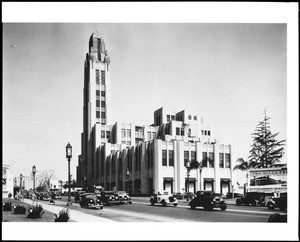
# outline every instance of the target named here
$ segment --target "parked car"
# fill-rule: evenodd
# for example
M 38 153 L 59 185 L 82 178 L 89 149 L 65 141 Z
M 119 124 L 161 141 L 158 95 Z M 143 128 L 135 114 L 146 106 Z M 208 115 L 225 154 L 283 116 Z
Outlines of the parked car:
M 102 191 L 101 193 L 101 197 L 102 203 L 106 205 L 119 204 L 121 203 L 121 201 L 118 195 L 115 191 Z
M 279 208 L 281 210 L 286 210 L 287 208 L 287 193 L 282 193 L 281 192 L 280 197 L 272 197 L 267 203 L 268 210 L 274 210 L 275 208 Z
M 178 202 L 178 200 L 174 197 L 173 193 L 172 195 L 169 191 L 158 191 L 158 193 L 154 195 L 150 196 L 150 202 L 152 206 L 157 203 L 162 204 L 164 206 L 166 206 L 168 204 L 172 204 L 173 206 L 177 206 Z
M 183 199 L 183 195 L 184 196 L 182 193 L 178 192 L 179 193 L 174 193 L 173 196 L 178 199 Z
M 75 198 L 74 199 L 76 203 L 79 202 L 80 202 L 81 196 L 81 195 L 86 193 L 86 191 L 78 191 L 76 192 L 75 193 Z
M 191 209 L 195 209 L 197 207 L 202 207 L 206 210 L 213 210 L 213 208 L 220 208 L 221 210 L 225 210 L 227 209 L 227 205 L 225 201 L 223 200 L 222 195 L 223 194 L 212 192 L 214 191 L 197 191 L 196 196 L 196 197 L 189 202 L 189 207 L 190 205 Z
M 249 192 L 245 194 L 245 196 L 240 197 L 236 199 L 236 204 L 237 206 L 244 205 L 261 206 L 265 206 L 265 195 L 264 193 L 254 192 Z
M 81 194 L 80 206 L 86 208 L 96 208 L 103 209 L 103 204 L 101 200 L 101 196 L 94 193 L 85 193 Z
M 236 193 L 228 192 L 227 194 L 226 192 L 226 197 L 227 199 L 232 198 L 233 198 L 242 197 L 243 195 L 244 194 Z M 234 194 L 234 197 L 233 196 Z
M 38 198 L 39 200 L 48 201 L 50 200 L 50 194 L 47 192 L 41 192 L 40 194 L 39 192 Z
M 117 191 L 116 193 L 119 198 L 121 203 L 127 203 L 132 204 L 132 200 L 126 192 L 127 191 Z

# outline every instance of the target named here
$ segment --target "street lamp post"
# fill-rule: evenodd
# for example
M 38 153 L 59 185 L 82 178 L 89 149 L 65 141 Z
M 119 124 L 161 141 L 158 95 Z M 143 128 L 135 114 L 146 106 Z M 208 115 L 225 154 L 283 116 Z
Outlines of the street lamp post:
M 33 193 L 35 193 L 35 181 L 36 167 L 34 164 L 32 168 L 33 180 Z
M 129 171 L 128 167 L 126 173 L 127 177 L 126 184 L 127 182 L 126 186 L 127 184 L 127 191 L 129 195 Z
M 187 201 L 189 201 L 189 183 L 190 169 L 190 161 L 188 160 L 186 164 L 187 172 Z
M 20 174 L 20 193 L 22 196 L 22 182 L 23 176 L 24 175 Z
M 67 206 L 70 205 L 72 205 L 70 196 L 71 196 L 70 178 L 70 163 L 72 156 L 72 147 L 70 143 L 68 142 L 67 146 L 66 147 L 66 157 L 68 161 L 68 190 L 69 188 L 68 195 L 68 201 Z

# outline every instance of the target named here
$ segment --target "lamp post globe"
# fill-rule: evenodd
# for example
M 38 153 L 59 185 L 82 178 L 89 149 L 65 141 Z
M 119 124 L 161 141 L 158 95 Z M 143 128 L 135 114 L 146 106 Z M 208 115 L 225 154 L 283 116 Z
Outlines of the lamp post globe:
M 71 205 L 71 194 L 70 179 L 70 163 L 72 156 L 72 147 L 70 143 L 68 142 L 67 146 L 66 147 L 66 157 L 68 161 L 68 189 L 69 187 L 68 196 L 68 201 L 67 205 Z

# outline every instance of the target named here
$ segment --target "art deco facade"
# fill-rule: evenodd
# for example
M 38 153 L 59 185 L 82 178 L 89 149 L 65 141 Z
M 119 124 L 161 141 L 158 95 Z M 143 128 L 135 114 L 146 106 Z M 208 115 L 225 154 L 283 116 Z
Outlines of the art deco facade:
M 194 192 L 201 189 L 212 190 L 225 194 L 232 190 L 232 170 L 233 150 L 231 145 L 220 144 L 215 138 L 212 128 L 204 122 L 199 113 L 183 110 L 178 112 L 161 108 L 154 112 L 154 122 L 150 125 L 117 122 L 111 125 L 110 115 L 112 111 L 110 107 L 110 59 L 106 50 L 103 37 L 93 32 L 89 42 L 89 52 L 86 56 L 84 67 L 84 81 L 83 130 L 81 137 L 81 154 L 78 158 L 77 175 L 77 183 L 84 187 L 91 185 L 100 185 L 107 190 L 125 190 L 137 195 L 141 194 L 145 195 L 165 189 L 175 193 L 187 191 Z M 188 174 L 185 164 L 189 160 L 204 161 L 201 176 L 199 169 L 193 170 Z

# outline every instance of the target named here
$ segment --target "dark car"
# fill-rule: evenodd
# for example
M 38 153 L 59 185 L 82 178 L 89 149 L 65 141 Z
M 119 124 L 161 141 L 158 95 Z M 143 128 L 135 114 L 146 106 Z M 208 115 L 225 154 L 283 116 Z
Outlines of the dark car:
M 248 205 L 257 206 L 257 205 L 261 206 L 265 206 L 265 195 L 264 193 L 254 192 L 249 192 L 244 196 L 240 197 L 236 199 L 236 204 L 237 206 L 244 205 Z
M 132 200 L 126 192 L 127 191 L 117 191 L 116 194 L 119 198 L 121 203 L 127 203 L 132 204 Z
M 183 195 L 184 196 L 182 193 L 178 192 L 179 193 L 174 193 L 173 196 L 178 199 L 183 199 Z
M 96 208 L 103 209 L 103 205 L 101 200 L 101 196 L 93 193 L 84 193 L 81 195 L 80 206 L 83 208 Z
M 80 202 L 81 196 L 81 195 L 86 193 L 86 191 L 76 191 L 75 194 L 75 199 L 74 197 L 75 202 Z
M 236 193 L 228 192 L 227 194 L 226 192 L 226 197 L 227 199 L 232 198 L 242 197 L 243 195 L 244 194 Z
M 202 207 L 206 210 L 213 210 L 213 208 L 220 208 L 221 210 L 225 210 L 227 209 L 227 205 L 225 201 L 223 200 L 222 195 L 223 194 L 212 192 L 214 191 L 197 191 L 196 196 L 196 197 L 189 202 L 191 209 L 195 209 L 197 207 Z
M 269 210 L 274 210 L 275 208 L 279 208 L 281 210 L 286 210 L 287 208 L 287 193 L 282 193 L 281 192 L 280 197 L 273 197 L 267 202 L 267 206 Z
M 121 200 L 118 195 L 115 191 L 102 191 L 101 194 L 101 199 L 104 205 L 105 203 L 105 205 L 120 204 L 121 202 Z

